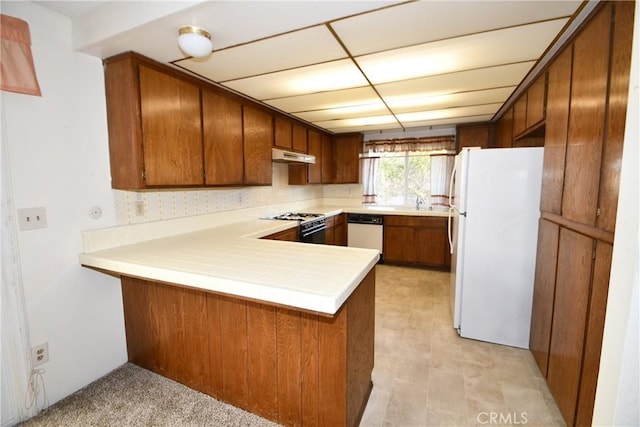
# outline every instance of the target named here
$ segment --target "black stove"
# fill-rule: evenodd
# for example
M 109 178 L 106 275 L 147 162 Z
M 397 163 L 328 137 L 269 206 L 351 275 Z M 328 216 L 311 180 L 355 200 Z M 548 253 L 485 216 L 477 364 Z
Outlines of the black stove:
M 303 213 L 290 212 L 272 217 L 269 219 L 286 220 L 295 220 L 304 222 L 305 221 L 311 221 L 320 218 L 324 218 L 324 215 L 320 214 L 308 213 Z
M 300 241 L 306 243 L 325 244 L 326 224 L 325 217 L 323 214 L 307 213 L 299 213 L 289 212 L 287 213 L 271 217 L 270 219 L 299 221 Z

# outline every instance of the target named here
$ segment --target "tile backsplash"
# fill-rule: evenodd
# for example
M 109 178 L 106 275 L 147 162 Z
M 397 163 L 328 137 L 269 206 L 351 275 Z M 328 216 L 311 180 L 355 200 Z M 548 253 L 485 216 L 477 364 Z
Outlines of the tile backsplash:
M 288 166 L 285 164 L 273 163 L 273 186 L 222 188 L 161 190 L 153 191 L 133 191 L 113 190 L 117 225 L 122 225 L 154 221 L 269 205 L 325 198 L 342 199 L 351 199 L 348 204 L 353 204 L 355 200 L 361 200 L 362 186 L 357 184 L 288 186 Z

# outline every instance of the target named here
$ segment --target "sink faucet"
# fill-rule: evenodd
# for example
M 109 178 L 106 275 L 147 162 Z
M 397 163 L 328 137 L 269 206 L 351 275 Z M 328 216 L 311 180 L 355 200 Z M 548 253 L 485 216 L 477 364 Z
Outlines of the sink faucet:
M 420 196 L 417 196 L 416 199 L 416 210 L 419 210 L 421 204 L 425 203 L 424 202 Z

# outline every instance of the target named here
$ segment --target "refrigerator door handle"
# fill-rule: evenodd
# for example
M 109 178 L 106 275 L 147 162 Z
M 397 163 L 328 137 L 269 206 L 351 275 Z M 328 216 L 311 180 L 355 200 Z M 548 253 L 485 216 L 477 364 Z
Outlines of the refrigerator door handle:
M 455 206 L 453 205 L 454 191 L 454 183 L 455 177 L 457 170 L 457 166 L 454 162 L 454 165 L 451 173 L 449 189 L 449 206 L 451 207 Z
M 448 238 L 450 250 L 450 254 L 453 254 L 454 250 L 453 249 L 452 224 L 453 220 L 453 212 L 455 209 L 454 207 L 450 207 L 448 213 Z

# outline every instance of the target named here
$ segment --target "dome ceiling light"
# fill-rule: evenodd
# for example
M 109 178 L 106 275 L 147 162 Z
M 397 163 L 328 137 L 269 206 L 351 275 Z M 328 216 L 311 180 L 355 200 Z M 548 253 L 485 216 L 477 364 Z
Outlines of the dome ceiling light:
M 184 26 L 178 29 L 179 36 L 178 39 L 178 44 L 181 50 L 190 56 L 198 58 L 208 56 L 212 51 L 212 37 L 210 33 L 202 28 L 194 26 Z

